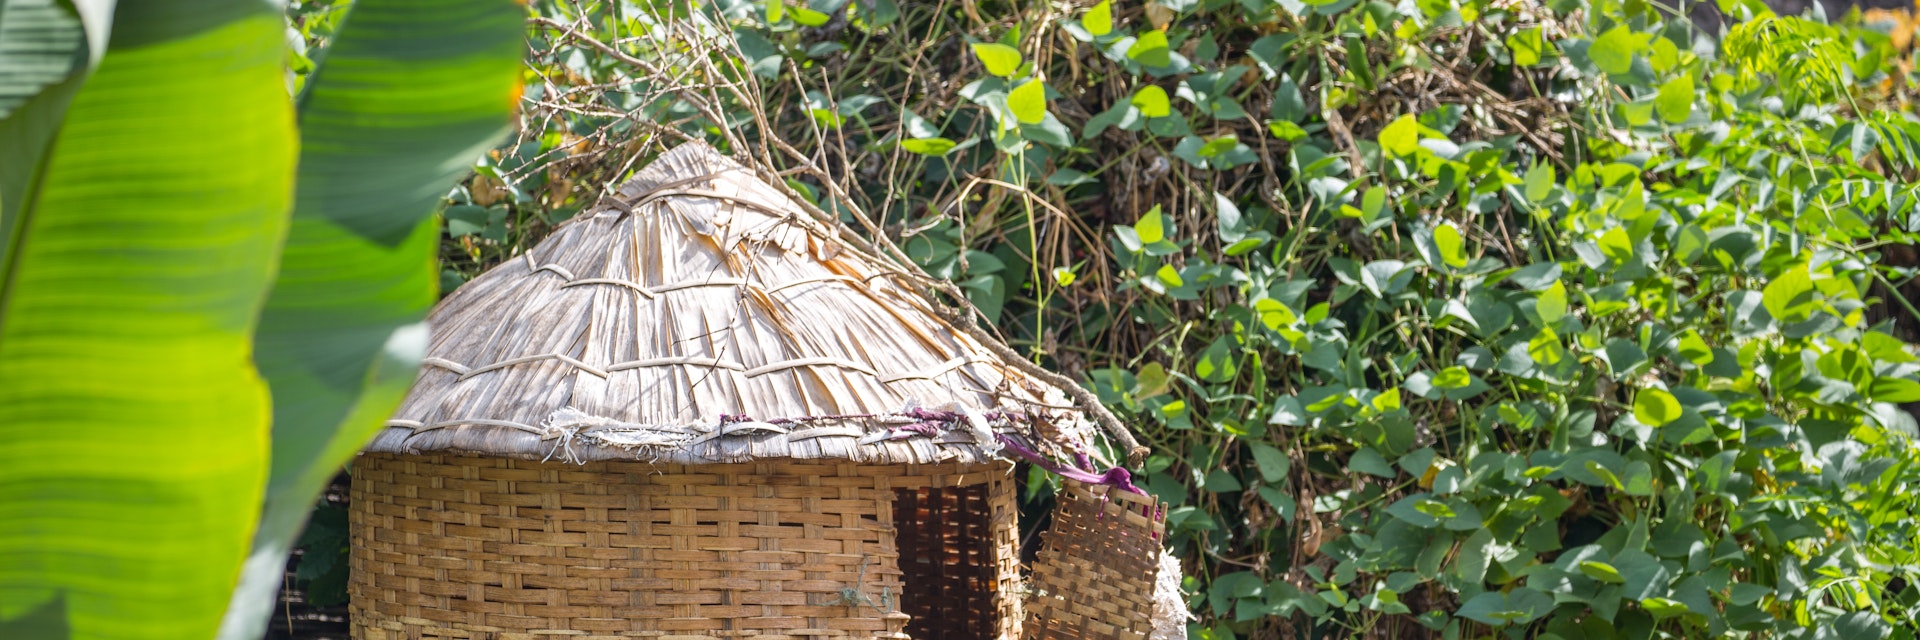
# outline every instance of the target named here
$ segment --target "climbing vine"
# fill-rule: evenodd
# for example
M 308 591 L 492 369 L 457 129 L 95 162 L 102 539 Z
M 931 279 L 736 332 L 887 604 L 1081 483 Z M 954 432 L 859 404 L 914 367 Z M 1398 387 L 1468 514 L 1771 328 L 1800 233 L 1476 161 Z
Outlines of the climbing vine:
M 1908 108 L 1915 81 L 1883 24 L 1772 15 L 1758 2 L 1727 1 L 1719 35 L 1642 0 L 1511 2 L 1488 0 L 1161 0 L 1153 2 L 914 2 L 851 0 L 607 3 L 535 2 L 534 47 L 520 138 L 489 157 L 446 209 L 445 289 L 528 246 L 664 147 L 695 138 L 782 168 L 794 189 L 857 231 L 893 242 L 934 276 L 952 280 L 1005 341 L 1033 360 L 1082 380 L 1154 450 L 1133 478 L 1169 505 L 1170 542 L 1185 563 L 1196 637 L 1913 637 L 1916 626 L 1914 421 L 1900 405 L 1920 401 L 1911 281 L 1920 126 Z M 1038 471 L 1029 497 L 1048 500 Z

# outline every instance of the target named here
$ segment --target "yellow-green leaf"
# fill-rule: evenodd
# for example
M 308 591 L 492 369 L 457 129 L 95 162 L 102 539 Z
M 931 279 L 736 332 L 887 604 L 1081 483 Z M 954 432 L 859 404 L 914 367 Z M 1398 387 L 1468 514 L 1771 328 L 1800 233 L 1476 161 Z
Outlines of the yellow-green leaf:
M 1263 325 L 1270 329 L 1276 330 L 1282 327 L 1295 324 L 1298 319 L 1296 314 L 1282 302 L 1269 298 L 1261 298 L 1254 303 L 1254 309 Z
M 1384 390 L 1370 401 L 1369 405 L 1374 412 L 1383 413 L 1399 410 L 1402 406 L 1400 390 L 1396 387 Z
M 974 43 L 971 48 L 975 55 L 982 63 L 989 74 L 1006 77 L 1016 73 L 1023 59 L 1021 54 L 1018 50 L 1006 45 L 997 43 Z
M 1092 35 L 1097 37 L 1106 35 L 1112 31 L 1111 0 L 1103 0 L 1088 11 L 1081 19 L 1082 26 Z
M 1153 30 L 1141 34 L 1129 48 L 1126 53 L 1127 57 L 1143 65 L 1154 67 L 1166 66 L 1171 64 L 1171 54 L 1167 37 L 1163 30 Z
M 1184 280 L 1176 269 L 1171 265 L 1164 264 L 1156 271 L 1156 277 L 1162 282 L 1170 287 L 1180 287 L 1184 285 Z
M 1300 126 L 1292 122 L 1284 120 L 1269 120 L 1267 123 L 1271 134 L 1277 138 L 1291 142 L 1297 141 L 1308 136 L 1307 132 Z
M 1582 573 L 1595 580 L 1609 584 L 1623 584 L 1626 580 L 1611 564 L 1597 561 L 1582 561 L 1578 566 Z
M 1624 263 L 1635 255 L 1632 239 L 1625 229 L 1621 227 L 1614 227 L 1602 234 L 1597 244 L 1603 255 L 1616 263 Z
M 1541 27 L 1537 26 L 1511 34 L 1506 38 L 1505 42 L 1512 56 L 1512 61 L 1515 66 L 1525 67 L 1534 65 L 1539 63 L 1548 46 L 1543 36 Z
M 1195 374 L 1203 380 L 1210 382 L 1226 382 L 1231 380 L 1237 375 L 1238 364 L 1227 336 L 1222 336 L 1211 343 L 1195 364 Z
M 1557 280 L 1538 295 L 1535 308 L 1543 323 L 1551 325 L 1556 323 L 1565 316 L 1568 309 L 1568 298 L 1566 289 L 1562 281 Z
M 1552 329 L 1543 327 L 1528 343 L 1527 352 L 1529 357 L 1542 364 L 1549 365 L 1557 364 L 1566 357 L 1567 353 L 1558 336 Z
M 1170 377 L 1161 364 L 1156 362 L 1146 364 L 1135 377 L 1136 381 L 1135 387 L 1132 391 L 1136 400 L 1142 400 L 1160 395 L 1167 392 L 1170 386 Z
M 1150 245 L 1160 242 L 1165 239 L 1161 208 L 1156 204 L 1138 220 L 1135 225 L 1136 232 L 1143 244 Z
M 1050 272 L 1054 279 L 1057 285 L 1063 287 L 1070 286 L 1077 281 L 1077 273 L 1073 270 L 1067 267 L 1055 267 Z
M 1380 146 L 1396 156 L 1408 156 L 1419 150 L 1420 126 L 1412 115 L 1402 115 L 1391 122 L 1378 134 L 1378 141 Z
M 1641 50 L 1645 42 L 1641 35 L 1624 25 L 1613 28 L 1594 39 L 1588 49 L 1588 56 L 1599 69 L 1608 74 L 1626 74 L 1631 68 L 1634 54 Z
M 1879 402 L 1906 403 L 1920 401 L 1920 382 L 1903 378 L 1877 378 L 1871 383 L 1869 393 L 1874 400 Z
M 957 146 L 955 141 L 940 137 L 932 138 L 910 139 L 900 141 L 899 146 L 903 150 L 920 155 L 933 156 L 944 156 Z
M 1633 416 L 1640 422 L 1649 426 L 1657 427 L 1665 425 L 1679 418 L 1682 414 L 1682 408 L 1675 397 L 1667 391 L 1655 388 L 1641 389 L 1636 396 L 1633 407 Z
M 1433 228 L 1433 239 L 1444 264 L 1456 268 L 1464 267 L 1469 262 L 1464 247 L 1463 239 L 1459 231 L 1452 224 L 1442 224 Z
M 831 20 L 831 15 L 802 6 L 793 8 L 793 20 L 798 24 L 809 27 L 818 27 L 824 25 Z
M 1691 116 L 1695 91 L 1694 83 L 1691 75 L 1680 75 L 1662 85 L 1656 96 L 1655 105 L 1664 120 L 1669 123 L 1677 123 L 1684 122 Z
M 1695 330 L 1689 329 L 1678 335 L 1677 353 L 1697 366 L 1704 366 L 1711 363 L 1714 358 L 1711 348 Z
M 1777 277 L 1763 289 L 1762 303 L 1770 314 L 1778 321 L 1790 323 L 1807 319 L 1816 302 L 1815 291 L 1807 266 L 1802 264 L 1788 270 Z
M 1010 91 L 1007 98 L 1008 107 L 1018 121 L 1023 124 L 1037 124 L 1043 122 L 1047 113 L 1046 88 L 1044 82 L 1036 79 L 1025 83 Z
M 1164 89 L 1158 86 L 1149 84 L 1144 86 L 1134 94 L 1130 102 L 1135 107 L 1139 109 L 1143 115 L 1150 118 L 1167 116 L 1171 114 L 1171 107 L 1168 95 Z
M 294 109 L 285 85 L 285 19 L 262 2 L 237 2 L 196 9 L 215 13 L 187 27 L 148 21 L 119 24 L 97 70 L 77 92 L 45 156 L 6 158 L 45 167 L 11 228 L 18 251 L 0 266 L 0 468 L 0 598 L 10 617 L 65 598 L 64 622 L 80 637 L 209 639 L 217 632 L 253 535 L 267 476 L 269 413 L 267 390 L 252 361 L 253 335 L 286 231 L 297 152 Z
M 1555 170 L 1552 165 L 1545 162 L 1538 162 L 1527 171 L 1523 179 L 1525 195 L 1529 202 L 1537 203 L 1549 196 L 1556 183 L 1556 177 Z
M 434 215 L 449 187 L 466 175 L 483 150 L 505 139 L 522 80 L 526 9 L 511 0 L 358 0 L 333 38 L 319 71 L 309 79 L 300 102 L 301 149 L 293 219 L 279 273 L 256 334 L 255 358 L 273 393 L 273 457 L 259 533 L 220 635 L 227 640 L 258 638 L 282 581 L 286 554 L 318 495 L 340 467 L 378 430 L 412 384 L 426 340 L 423 318 L 436 299 L 440 273 L 433 265 L 441 233 Z

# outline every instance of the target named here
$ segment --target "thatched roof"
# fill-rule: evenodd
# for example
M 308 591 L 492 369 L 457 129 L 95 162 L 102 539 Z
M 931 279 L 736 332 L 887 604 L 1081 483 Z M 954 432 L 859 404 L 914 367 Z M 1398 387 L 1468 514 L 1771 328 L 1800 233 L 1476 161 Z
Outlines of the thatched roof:
M 383 452 L 455 451 L 527 458 L 646 460 L 690 464 L 767 458 L 838 459 L 885 464 L 985 461 L 1000 447 L 998 433 L 1063 454 L 1086 450 L 1092 426 L 1061 390 L 1006 364 L 971 335 L 954 329 L 914 287 L 928 286 L 924 279 L 845 246 L 787 196 L 705 145 L 690 144 L 669 151 L 618 190 L 618 195 L 562 226 L 530 252 L 493 268 L 448 296 L 431 314 L 432 335 L 419 381 L 368 450 Z

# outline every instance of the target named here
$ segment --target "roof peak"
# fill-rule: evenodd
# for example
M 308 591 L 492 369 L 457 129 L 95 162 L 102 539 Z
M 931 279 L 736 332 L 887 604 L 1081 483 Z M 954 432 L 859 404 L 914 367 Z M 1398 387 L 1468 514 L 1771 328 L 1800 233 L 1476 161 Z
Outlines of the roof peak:
M 671 149 L 605 199 L 524 254 L 489 270 L 446 297 L 430 316 L 432 336 L 419 381 L 369 450 L 396 452 L 459 451 L 527 458 L 636 459 L 678 463 L 734 462 L 762 458 L 828 458 L 877 463 L 983 462 L 995 456 L 1001 437 L 1086 453 L 1091 427 L 1063 390 L 1019 370 L 973 337 L 949 324 L 912 286 L 916 275 L 842 246 L 798 203 L 704 143 Z

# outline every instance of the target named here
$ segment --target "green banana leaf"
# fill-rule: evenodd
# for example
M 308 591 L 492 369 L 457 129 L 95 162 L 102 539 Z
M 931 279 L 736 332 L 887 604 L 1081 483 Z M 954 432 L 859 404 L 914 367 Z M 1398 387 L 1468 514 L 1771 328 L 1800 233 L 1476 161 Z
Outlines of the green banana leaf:
M 294 110 L 284 88 L 284 20 L 262 2 L 194 3 L 222 20 L 131 21 L 123 4 L 103 57 L 63 110 L 40 112 L 51 142 L 39 153 L 29 145 L 6 145 L 10 167 L 33 167 L 25 184 L 9 183 L 8 253 L 0 265 L 0 532 L 0 614 L 9 637 L 205 638 L 216 633 L 252 535 L 268 463 L 268 394 L 252 363 L 252 338 L 286 230 L 297 154 Z
M 89 65 L 85 26 L 74 9 L 55 0 L 4 0 L 0 5 L 0 117 L 4 117 L 49 86 L 66 79 Z
M 354 4 L 299 101 L 302 147 L 295 209 L 280 274 L 261 320 L 255 359 L 271 387 L 273 402 L 273 457 L 260 529 L 220 637 L 238 640 L 258 638 L 268 617 L 289 549 L 328 480 L 383 424 L 412 382 L 428 335 L 422 319 L 437 297 L 439 224 L 433 215 L 447 191 L 506 133 L 521 84 L 526 8 L 510 0 L 360 0 Z
M 106 51 L 115 3 L 110 0 L 0 0 L 0 238 L 13 229 L 15 216 L 39 167 L 46 147 L 57 130 L 72 97 Z M 9 244 L 0 241 L 0 264 L 6 260 Z

